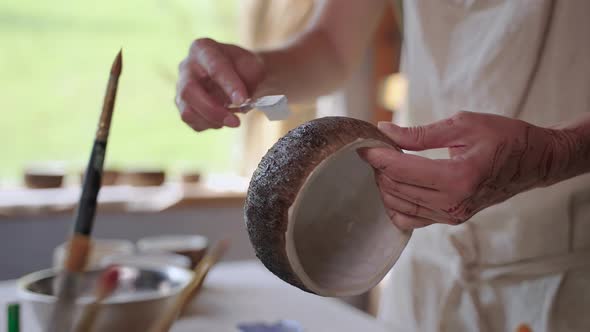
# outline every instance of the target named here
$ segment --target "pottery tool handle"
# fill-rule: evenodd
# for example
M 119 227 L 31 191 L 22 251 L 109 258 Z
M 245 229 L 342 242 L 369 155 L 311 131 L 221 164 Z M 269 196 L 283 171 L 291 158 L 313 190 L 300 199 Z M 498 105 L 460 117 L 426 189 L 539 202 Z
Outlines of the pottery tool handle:
M 226 106 L 229 111 L 236 113 L 246 113 L 254 108 L 251 100 L 248 100 L 242 104 L 238 105 L 234 104 L 230 104 Z
M 246 113 L 253 109 L 257 109 L 264 113 L 268 120 L 273 121 L 278 121 L 287 119 L 290 115 L 287 98 L 285 95 L 270 95 L 268 96 L 264 96 L 254 100 L 249 99 L 244 103 L 240 105 L 228 105 L 227 107 L 231 112 L 238 113 Z
M 203 282 L 205 277 L 210 269 L 224 254 L 229 246 L 229 240 L 222 240 L 217 243 L 203 258 L 197 265 L 194 270 L 194 274 L 192 279 L 179 295 L 177 299 L 173 304 L 155 324 L 150 331 L 153 332 L 168 332 L 177 317 L 194 296 L 196 290 L 200 287 Z

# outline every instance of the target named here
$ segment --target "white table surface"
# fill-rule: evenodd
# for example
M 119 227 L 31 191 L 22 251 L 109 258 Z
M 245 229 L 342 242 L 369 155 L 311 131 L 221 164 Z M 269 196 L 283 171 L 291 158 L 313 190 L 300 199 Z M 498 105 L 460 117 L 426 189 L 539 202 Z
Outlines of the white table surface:
M 236 324 L 240 323 L 257 322 L 274 322 L 281 319 L 295 320 L 302 324 L 306 332 L 326 331 L 341 332 L 351 332 L 368 331 L 383 332 L 388 330 L 372 317 L 342 302 L 306 293 L 282 281 L 273 275 L 256 260 L 246 262 L 222 263 L 213 268 L 206 280 L 203 290 L 188 309 L 186 313 L 173 327 L 172 332 L 214 331 L 219 332 L 237 332 Z M 6 324 L 5 307 L 6 303 L 18 300 L 15 281 L 2 281 L 0 285 L 0 305 L 2 309 L 0 316 L 0 331 L 4 331 Z M 31 317 L 31 310 L 26 306 L 21 306 L 21 331 L 26 332 L 36 332 L 41 330 Z

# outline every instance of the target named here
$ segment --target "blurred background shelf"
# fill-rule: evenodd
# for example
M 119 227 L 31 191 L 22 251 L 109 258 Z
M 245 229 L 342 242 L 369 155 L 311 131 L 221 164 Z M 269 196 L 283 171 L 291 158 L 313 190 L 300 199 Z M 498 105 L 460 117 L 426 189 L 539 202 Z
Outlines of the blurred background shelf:
M 204 184 L 185 184 L 180 182 L 164 183 L 160 186 L 140 186 L 122 185 L 106 186 L 101 189 L 99 197 L 98 213 L 111 212 L 156 212 L 181 208 L 204 206 L 213 207 L 241 205 L 245 198 L 245 188 L 224 189 L 208 187 Z M 0 222 L 6 218 L 22 216 L 36 216 L 52 214 L 64 214 L 73 213 L 78 203 L 80 192 L 80 187 L 69 186 L 71 187 L 40 189 L 21 188 L 5 189 L 0 192 Z

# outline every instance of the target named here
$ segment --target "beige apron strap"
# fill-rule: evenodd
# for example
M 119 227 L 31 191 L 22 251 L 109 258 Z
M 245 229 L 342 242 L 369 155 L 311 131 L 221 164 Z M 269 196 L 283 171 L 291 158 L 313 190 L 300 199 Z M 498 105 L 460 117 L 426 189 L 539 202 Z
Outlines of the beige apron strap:
M 457 278 L 447 293 L 446 299 L 442 307 L 438 331 L 446 331 L 447 317 L 452 317 L 453 313 L 459 309 L 457 307 L 460 302 L 463 292 L 466 291 L 469 296 L 473 310 L 474 326 L 471 328 L 481 332 L 486 332 L 491 330 L 488 324 L 485 320 L 485 317 L 482 313 L 479 298 L 476 293 L 477 289 L 474 287 L 465 287 L 473 283 L 466 280 Z
M 475 267 L 476 273 L 481 281 L 498 279 L 504 276 L 520 276 L 532 278 L 551 274 L 564 272 L 568 270 L 576 269 L 590 265 L 590 249 L 587 249 L 565 254 L 532 259 L 514 263 L 501 265 Z
M 458 260 L 454 264 L 454 281 L 447 294 L 442 307 L 439 323 L 439 331 L 446 331 L 447 317 L 452 317 L 454 312 L 458 311 L 457 307 L 461 301 L 461 297 L 466 290 L 471 303 L 473 322 L 475 326 L 471 326 L 470 330 L 476 330 L 480 332 L 486 332 L 490 330 L 489 324 L 485 321 L 485 317 L 482 313 L 476 287 L 472 286 L 476 284 L 479 277 L 475 268 L 478 260 L 479 250 L 476 243 L 471 242 L 466 246 L 455 237 L 451 235 L 449 238 L 451 244 L 456 251 Z M 466 223 L 467 230 L 470 235 L 469 238 L 475 238 L 473 226 L 471 223 Z

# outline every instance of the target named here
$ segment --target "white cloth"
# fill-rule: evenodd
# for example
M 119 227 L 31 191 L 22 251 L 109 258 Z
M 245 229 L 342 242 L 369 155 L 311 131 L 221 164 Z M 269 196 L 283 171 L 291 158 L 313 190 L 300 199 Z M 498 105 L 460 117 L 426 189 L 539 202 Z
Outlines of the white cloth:
M 523 193 L 501 204 L 484 210 L 461 226 L 434 225 L 415 231 L 406 249 L 386 279 L 379 314 L 380 318 L 403 331 L 515 331 L 520 324 L 527 324 L 534 331 L 590 331 L 590 175 L 584 175 L 552 186 Z M 402 67 L 409 85 L 406 109 L 399 115 L 403 125 L 422 125 L 450 116 L 460 110 L 494 113 L 519 118 L 538 125 L 548 125 L 572 118 L 590 109 L 590 0 L 407 0 L 404 4 L 404 49 Z M 439 150 L 425 153 L 429 157 L 444 156 L 447 152 Z

